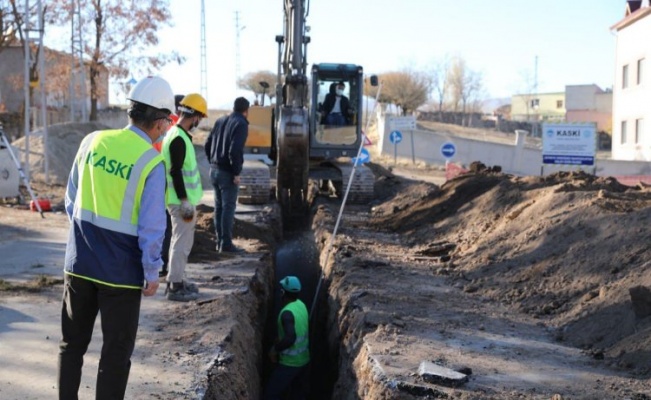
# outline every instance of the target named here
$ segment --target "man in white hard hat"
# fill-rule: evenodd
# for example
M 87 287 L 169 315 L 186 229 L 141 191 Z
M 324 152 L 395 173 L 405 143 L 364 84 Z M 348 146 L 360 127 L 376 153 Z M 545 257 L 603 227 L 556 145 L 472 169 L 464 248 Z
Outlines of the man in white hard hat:
M 170 115 L 174 107 L 174 95 L 167 81 L 157 77 L 147 77 L 138 82 L 129 94 L 130 105 L 128 111 L 129 125 L 122 129 L 95 131 L 86 136 L 81 143 L 71 170 L 67 186 L 65 205 L 71 224 L 64 265 L 65 278 L 62 306 L 62 333 L 58 364 L 58 385 L 59 399 L 77 399 L 82 371 L 83 357 L 91 340 L 96 317 L 101 314 L 103 342 L 96 383 L 96 399 L 124 399 L 138 325 L 141 297 L 154 295 L 158 287 L 158 271 L 162 265 L 161 250 L 165 229 L 165 170 L 163 158 L 151 145 L 168 130 L 171 122 Z
M 179 301 L 189 301 L 198 299 L 198 288 L 196 284 L 184 280 L 185 267 L 193 245 L 196 221 L 196 214 L 195 209 L 203 194 L 202 185 L 191 133 L 207 115 L 207 102 L 200 94 L 192 93 L 185 96 L 180 102 L 178 109 L 180 117 L 175 127 L 169 130 L 163 141 L 162 152 L 166 162 L 168 187 L 166 199 L 169 213 L 171 216 L 172 234 L 169 255 L 169 271 L 167 275 L 166 296 L 168 300 Z

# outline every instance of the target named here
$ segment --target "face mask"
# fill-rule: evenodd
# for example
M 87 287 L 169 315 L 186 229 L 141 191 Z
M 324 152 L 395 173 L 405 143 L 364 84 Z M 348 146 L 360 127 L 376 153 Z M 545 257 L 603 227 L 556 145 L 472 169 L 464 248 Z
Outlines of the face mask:
M 336 93 L 338 96 L 342 96 L 343 94 L 343 89 L 338 89 L 337 88 Z

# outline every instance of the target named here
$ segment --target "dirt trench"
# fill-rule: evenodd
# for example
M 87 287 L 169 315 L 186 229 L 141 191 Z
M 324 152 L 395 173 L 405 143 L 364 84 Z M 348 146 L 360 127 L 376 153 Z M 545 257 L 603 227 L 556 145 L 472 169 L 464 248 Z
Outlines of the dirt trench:
M 442 398 L 467 400 L 514 399 L 650 399 L 648 364 L 650 317 L 637 311 L 629 298 L 630 288 L 650 286 L 646 222 L 649 218 L 651 197 L 646 189 L 623 187 L 610 179 L 578 174 L 518 178 L 500 174 L 477 174 L 456 179 L 441 186 L 401 180 L 378 168 L 375 201 L 368 206 L 347 206 L 332 248 L 328 248 L 339 207 L 337 199 L 319 197 L 314 205 L 308 240 L 314 247 L 314 259 L 325 280 L 318 299 L 313 344 L 317 349 L 312 369 L 314 399 L 401 399 Z M 272 305 L 278 273 L 269 271 L 260 280 L 264 289 L 250 291 L 258 300 L 246 302 L 249 323 L 255 332 L 266 331 L 267 338 L 251 335 L 252 342 L 224 343 L 224 349 L 234 355 L 232 361 L 213 366 L 209 374 L 215 398 L 258 398 L 267 371 L 264 356 L 277 312 Z M 434 384 L 421 377 L 418 366 L 428 362 L 468 376 L 463 385 Z M 231 397 L 223 397 L 233 376 L 246 381 L 249 389 Z M 311 244 L 291 244 L 279 238 L 273 245 L 274 260 L 280 245 L 303 249 Z M 302 299 L 310 306 L 312 297 Z

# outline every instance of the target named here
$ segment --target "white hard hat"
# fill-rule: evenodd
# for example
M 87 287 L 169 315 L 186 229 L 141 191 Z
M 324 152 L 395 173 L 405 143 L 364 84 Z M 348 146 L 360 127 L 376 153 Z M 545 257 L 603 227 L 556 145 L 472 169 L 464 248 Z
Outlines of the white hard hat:
M 175 105 L 174 94 L 168 82 L 160 77 L 149 76 L 142 79 L 131 89 L 127 99 L 140 103 L 145 104 L 157 109 L 165 109 L 170 112 L 175 112 Z

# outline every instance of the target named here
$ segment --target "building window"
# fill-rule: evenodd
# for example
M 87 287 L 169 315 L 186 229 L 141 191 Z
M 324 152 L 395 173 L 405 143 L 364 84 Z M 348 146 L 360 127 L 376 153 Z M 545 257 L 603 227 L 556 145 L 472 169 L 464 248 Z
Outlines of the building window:
M 637 83 L 638 85 L 642 84 L 644 71 L 645 59 L 643 58 L 641 59 L 639 59 L 637 63 Z
M 563 100 L 557 100 L 557 101 L 556 105 L 558 109 L 562 109 L 563 107 Z
M 530 103 L 531 104 L 531 108 L 538 109 L 540 102 L 540 100 L 536 98 L 537 99 L 532 99 Z
M 622 121 L 621 124 L 621 144 L 625 144 L 627 141 L 627 121 Z
M 623 67 L 622 74 L 622 88 L 627 88 L 628 86 L 628 65 L 624 65 Z
M 635 143 L 638 144 L 641 142 L 643 130 L 643 120 L 641 117 L 640 119 L 636 119 L 635 132 Z

